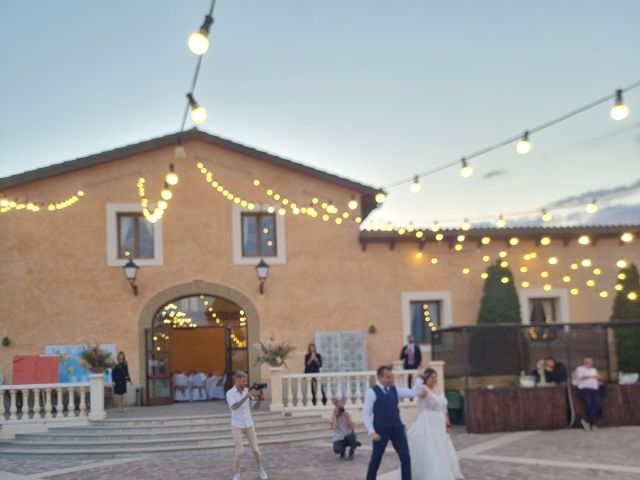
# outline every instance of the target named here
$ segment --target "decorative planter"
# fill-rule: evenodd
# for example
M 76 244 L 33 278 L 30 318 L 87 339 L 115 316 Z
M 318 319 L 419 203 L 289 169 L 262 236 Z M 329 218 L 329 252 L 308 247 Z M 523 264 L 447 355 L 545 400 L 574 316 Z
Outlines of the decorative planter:
M 105 372 L 107 367 L 92 367 L 91 370 L 92 373 L 97 374 L 103 373 Z

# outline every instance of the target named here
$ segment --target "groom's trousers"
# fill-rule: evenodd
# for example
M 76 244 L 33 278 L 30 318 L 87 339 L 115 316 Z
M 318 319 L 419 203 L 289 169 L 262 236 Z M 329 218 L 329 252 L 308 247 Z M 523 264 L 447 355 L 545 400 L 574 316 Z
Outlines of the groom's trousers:
M 408 445 L 404 426 L 393 427 L 377 432 L 382 438 L 378 441 L 373 443 L 373 451 L 369 465 L 366 480 L 376 480 L 377 473 L 388 442 L 391 442 L 399 457 L 401 464 L 402 480 L 411 480 L 411 463 Z

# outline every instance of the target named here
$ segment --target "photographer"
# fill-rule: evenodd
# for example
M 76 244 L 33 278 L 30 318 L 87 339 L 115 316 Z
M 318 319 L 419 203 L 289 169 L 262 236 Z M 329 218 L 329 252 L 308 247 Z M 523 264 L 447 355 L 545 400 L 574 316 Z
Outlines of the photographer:
M 331 425 L 334 431 L 333 442 L 333 449 L 335 453 L 340 455 L 341 458 L 345 458 L 346 448 L 350 447 L 348 459 L 352 460 L 357 447 L 361 446 L 361 443 L 357 441 L 357 437 L 354 431 L 355 426 L 348 412 L 345 411 L 344 404 L 344 400 L 337 400 L 331 421 Z
M 245 372 L 239 371 L 234 374 L 234 386 L 226 394 L 226 399 L 231 411 L 231 421 L 233 436 L 235 444 L 234 473 L 233 480 L 240 480 L 240 469 L 241 459 L 243 452 L 243 435 L 246 437 L 252 450 L 259 469 L 259 476 L 260 480 L 267 480 L 269 478 L 262 465 L 262 459 L 258 444 L 257 438 L 251 413 L 250 401 L 253 397 L 262 395 L 260 391 L 247 389 L 248 376 Z

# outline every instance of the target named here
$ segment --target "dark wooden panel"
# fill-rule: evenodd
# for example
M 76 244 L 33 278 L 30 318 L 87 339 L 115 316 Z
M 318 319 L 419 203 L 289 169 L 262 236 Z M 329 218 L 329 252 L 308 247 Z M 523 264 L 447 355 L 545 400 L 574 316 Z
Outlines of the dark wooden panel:
M 640 425 L 640 385 L 621 385 L 614 383 L 606 384 L 606 395 L 603 401 L 602 415 L 595 421 L 598 426 L 608 427 L 613 426 L 636 425 Z M 576 412 L 578 420 L 585 417 L 585 410 L 579 395 L 578 389 L 574 388 Z M 580 426 L 579 422 L 576 426 Z
M 623 402 L 626 415 L 626 425 L 640 425 L 640 384 L 636 384 L 634 385 L 628 385 L 620 386 L 622 393 Z

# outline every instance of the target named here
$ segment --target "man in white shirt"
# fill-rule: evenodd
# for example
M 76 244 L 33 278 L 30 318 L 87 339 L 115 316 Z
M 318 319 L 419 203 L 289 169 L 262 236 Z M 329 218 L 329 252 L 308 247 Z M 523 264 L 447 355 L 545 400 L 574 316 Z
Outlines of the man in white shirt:
M 248 377 L 245 372 L 239 371 L 234 374 L 234 386 L 226 394 L 226 399 L 231 411 L 231 425 L 235 444 L 234 475 L 233 480 L 240 480 L 240 469 L 241 459 L 243 452 L 243 435 L 246 437 L 254 454 L 256 462 L 259 468 L 259 479 L 266 480 L 269 478 L 262 465 L 262 457 L 259 449 L 254 425 L 251 413 L 250 402 L 253 392 L 247 388 Z
M 382 366 L 377 369 L 377 384 L 366 391 L 363 412 L 364 424 L 373 442 L 373 450 L 369 465 L 366 480 L 375 480 L 387 444 L 390 440 L 399 457 L 401 464 L 401 480 L 411 480 L 411 464 L 409 450 L 405 432 L 405 427 L 401 421 L 398 403 L 401 398 L 409 398 L 417 396 L 423 387 L 423 382 L 421 378 L 417 379 L 413 388 L 395 387 L 394 382 L 394 375 L 390 367 Z
M 595 429 L 595 420 L 602 408 L 602 401 L 599 390 L 599 375 L 597 371 L 593 366 L 593 359 L 588 357 L 583 359 L 583 364 L 575 369 L 575 375 L 577 382 L 577 387 L 586 410 L 586 419 L 581 420 L 583 428 L 587 431 Z

